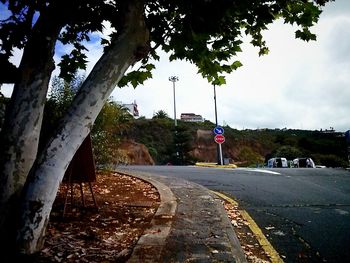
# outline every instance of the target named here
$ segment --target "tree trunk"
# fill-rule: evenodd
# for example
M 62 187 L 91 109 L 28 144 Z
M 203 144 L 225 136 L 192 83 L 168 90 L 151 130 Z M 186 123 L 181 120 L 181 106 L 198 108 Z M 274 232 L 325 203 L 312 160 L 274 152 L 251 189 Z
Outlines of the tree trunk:
M 5 121 L 0 138 L 0 204 L 0 242 L 5 238 L 7 243 L 9 243 L 8 235 L 10 231 L 16 232 L 9 225 L 14 223 L 14 210 L 18 205 L 19 197 L 27 177 L 36 157 L 44 107 L 49 82 L 54 66 L 53 56 L 56 40 L 60 31 L 60 27 L 57 21 L 53 21 L 46 15 L 42 15 L 38 19 L 33 29 L 30 37 L 25 48 L 19 69 L 19 78 L 15 84 L 13 94 L 6 115 Z
M 90 131 L 94 121 L 111 93 L 129 66 L 133 64 L 136 60 L 140 59 L 138 52 L 148 47 L 148 42 L 149 34 L 144 22 L 143 11 L 143 2 L 139 0 L 132 0 L 125 3 L 127 6 L 124 15 L 124 28 L 118 30 L 118 35 L 116 39 L 112 41 L 112 44 L 94 67 L 75 98 L 71 107 L 56 134 L 50 142 L 47 147 L 39 157 L 35 166 L 37 168 L 32 170 L 30 177 L 26 184 L 23 205 L 21 209 L 21 219 L 20 226 L 17 237 L 19 251 L 23 254 L 31 254 L 36 252 L 42 247 L 44 234 L 49 218 L 50 212 L 58 190 L 59 185 L 70 162 L 76 151 Z

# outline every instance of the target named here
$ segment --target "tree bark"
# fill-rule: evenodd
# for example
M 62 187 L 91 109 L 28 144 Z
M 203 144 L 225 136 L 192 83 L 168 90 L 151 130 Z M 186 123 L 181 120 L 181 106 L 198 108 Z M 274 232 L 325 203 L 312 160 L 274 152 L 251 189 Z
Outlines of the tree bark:
M 0 240 L 7 237 L 6 233 L 10 231 L 8 223 L 14 223 L 13 211 L 17 204 L 28 174 L 36 158 L 43 113 L 49 82 L 54 66 L 53 56 L 56 40 L 59 34 L 61 27 L 48 13 L 41 15 L 33 28 L 32 33 L 25 47 L 19 69 L 19 79 L 15 84 L 13 94 L 11 98 L 10 104 L 7 109 L 4 125 L 1 131 L 0 142 L 1 147 L 0 152 Z
M 18 249 L 21 254 L 31 254 L 37 252 L 42 247 L 44 234 L 49 219 L 49 215 L 59 187 L 59 185 L 70 162 L 76 151 L 90 131 L 94 121 L 111 93 L 129 66 L 136 62 L 140 58 L 140 50 L 145 56 L 148 45 L 149 34 L 144 21 L 143 13 L 144 9 L 142 0 L 131 0 L 126 2 L 126 10 L 121 13 L 125 16 L 123 21 L 125 26 L 118 31 L 118 35 L 111 45 L 96 64 L 81 88 L 74 100 L 71 108 L 63 120 L 62 124 L 53 138 L 38 159 L 34 169 L 32 169 L 29 180 L 27 180 L 21 213 L 21 220 L 17 238 Z

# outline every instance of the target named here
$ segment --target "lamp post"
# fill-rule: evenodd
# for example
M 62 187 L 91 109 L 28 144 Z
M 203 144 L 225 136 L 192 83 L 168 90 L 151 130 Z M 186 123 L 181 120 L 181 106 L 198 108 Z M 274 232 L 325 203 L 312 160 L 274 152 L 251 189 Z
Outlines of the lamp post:
M 174 133 L 176 153 L 176 158 L 177 160 L 179 156 L 178 145 L 176 144 L 177 132 L 176 128 L 177 126 L 176 111 L 176 107 L 175 90 L 175 82 L 176 82 L 180 79 L 176 76 L 173 76 L 169 77 L 169 82 L 170 80 L 173 84 L 173 91 L 174 107 L 174 121 L 175 129 Z
M 176 107 L 175 92 L 175 82 L 177 82 L 179 80 L 177 76 L 171 76 L 170 78 L 169 76 L 169 81 L 173 82 L 173 91 L 174 107 L 174 120 L 175 126 L 177 126 L 176 111 Z

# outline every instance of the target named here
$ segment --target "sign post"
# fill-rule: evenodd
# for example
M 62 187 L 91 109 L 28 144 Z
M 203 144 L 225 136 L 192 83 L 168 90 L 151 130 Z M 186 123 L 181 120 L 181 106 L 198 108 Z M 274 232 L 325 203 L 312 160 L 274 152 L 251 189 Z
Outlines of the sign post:
M 350 167 L 350 130 L 349 130 L 345 132 L 345 136 L 347 144 L 348 155 L 348 159 L 349 165 Z
M 222 146 L 220 145 L 225 142 L 225 138 L 223 134 L 224 133 L 224 129 L 222 127 L 218 126 L 216 127 L 215 127 L 213 131 L 216 135 L 215 134 L 214 140 L 218 145 L 219 151 L 220 165 L 223 165 Z

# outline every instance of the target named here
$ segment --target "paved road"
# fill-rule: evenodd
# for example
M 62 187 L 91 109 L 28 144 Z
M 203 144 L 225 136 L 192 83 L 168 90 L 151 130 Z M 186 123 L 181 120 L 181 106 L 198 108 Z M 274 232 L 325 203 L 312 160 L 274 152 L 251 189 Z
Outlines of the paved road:
M 268 238 L 277 251 L 284 257 L 285 262 L 350 262 L 350 172 L 345 170 L 329 169 L 225 169 L 190 167 L 164 166 L 128 166 L 127 169 L 137 170 L 170 176 L 177 176 L 203 185 L 210 189 L 223 192 L 237 199 L 242 207 L 249 212 Z

